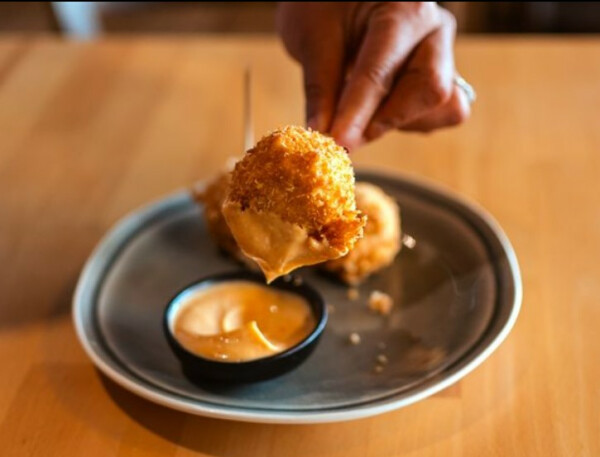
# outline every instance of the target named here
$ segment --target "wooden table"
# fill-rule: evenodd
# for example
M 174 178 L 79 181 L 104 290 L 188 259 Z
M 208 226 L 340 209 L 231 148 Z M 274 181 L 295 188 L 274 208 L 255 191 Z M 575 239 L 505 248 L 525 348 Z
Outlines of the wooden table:
M 205 419 L 165 409 L 132 395 L 98 374 L 78 344 L 70 319 L 71 295 L 82 264 L 101 235 L 120 217 L 142 203 L 216 172 L 227 156 L 239 153 L 242 143 L 242 66 L 249 61 L 255 70 L 256 131 L 263 132 L 280 125 L 302 122 L 302 96 L 299 72 L 274 39 L 119 39 L 87 44 L 68 43 L 46 38 L 1 38 L 0 43 L 0 447 L 2 456 L 275 456 L 600 456 L 600 39 L 464 39 L 457 45 L 459 68 L 480 92 L 472 119 L 463 127 L 427 136 L 395 134 L 352 154 L 356 164 L 422 175 L 438 181 L 484 205 L 504 226 L 519 256 L 524 280 L 524 306 L 513 333 L 495 354 L 459 384 L 425 401 L 387 415 L 352 422 L 309 426 L 256 425 Z

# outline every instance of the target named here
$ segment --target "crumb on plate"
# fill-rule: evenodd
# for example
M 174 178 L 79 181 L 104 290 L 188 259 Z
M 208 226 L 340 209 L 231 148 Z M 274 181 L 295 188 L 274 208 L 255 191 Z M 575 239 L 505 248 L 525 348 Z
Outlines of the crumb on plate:
M 385 315 L 389 315 L 392 309 L 393 305 L 393 301 L 390 295 L 380 291 L 374 289 L 369 296 L 368 305 L 370 309 L 380 314 Z
M 349 335 L 349 340 L 352 345 L 356 345 L 360 344 L 361 340 L 361 338 L 359 334 L 355 332 L 354 332 Z
M 377 361 L 380 365 L 384 365 L 388 364 L 388 359 L 386 355 L 384 354 L 379 354 L 377 357 Z
M 402 245 L 409 249 L 413 249 L 416 245 L 416 239 L 411 236 L 405 233 L 402 237 Z

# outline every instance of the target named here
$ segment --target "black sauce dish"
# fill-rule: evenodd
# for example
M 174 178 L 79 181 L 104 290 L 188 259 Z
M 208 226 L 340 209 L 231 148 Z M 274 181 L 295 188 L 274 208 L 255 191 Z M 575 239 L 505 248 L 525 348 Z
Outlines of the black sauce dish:
M 308 336 L 296 345 L 282 352 L 262 358 L 240 362 L 228 362 L 205 358 L 189 351 L 179 343 L 173 334 L 171 325 L 181 305 L 190 294 L 203 288 L 227 281 L 244 280 L 265 285 L 265 278 L 260 274 L 247 271 L 236 272 L 214 275 L 200 279 L 180 290 L 168 304 L 164 312 L 163 327 L 168 343 L 177 357 L 180 361 L 184 375 L 193 382 L 200 383 L 208 381 L 226 381 L 234 383 L 244 383 L 258 381 L 278 376 L 295 368 L 304 361 L 314 350 L 326 326 L 328 315 L 326 307 L 322 297 L 313 287 L 302 281 L 298 281 L 290 275 L 273 281 L 269 286 L 299 295 L 307 301 L 314 315 L 316 324 Z

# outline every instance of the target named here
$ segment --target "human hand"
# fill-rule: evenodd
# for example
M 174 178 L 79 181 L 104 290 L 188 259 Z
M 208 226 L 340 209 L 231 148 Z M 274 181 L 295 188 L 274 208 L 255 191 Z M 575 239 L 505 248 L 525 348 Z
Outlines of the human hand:
M 379 137 L 389 130 L 395 129 L 426 132 L 439 128 L 458 124 L 470 115 L 469 101 L 465 92 L 454 84 L 455 73 L 453 51 L 455 21 L 452 15 L 433 2 L 313 2 L 281 2 L 277 12 L 277 28 L 290 55 L 301 63 L 303 67 L 307 123 L 309 127 L 329 133 L 342 145 L 353 148 Z

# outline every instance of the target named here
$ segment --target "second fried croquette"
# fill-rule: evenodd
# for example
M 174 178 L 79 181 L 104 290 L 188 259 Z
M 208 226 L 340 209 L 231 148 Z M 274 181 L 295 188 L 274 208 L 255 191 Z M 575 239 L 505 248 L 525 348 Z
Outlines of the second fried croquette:
M 365 218 L 356 208 L 353 169 L 346 151 L 331 139 L 317 132 L 294 126 L 287 126 L 264 137 L 236 165 L 232 175 L 227 198 L 223 206 L 223 213 L 234 237 L 245 254 L 257 261 L 269 280 L 286 273 L 300 266 L 313 264 L 345 255 L 362 235 Z
M 336 274 L 340 279 L 349 284 L 358 284 L 373 273 L 391 264 L 401 247 L 400 236 L 400 211 L 397 203 L 380 188 L 372 184 L 359 181 L 356 185 L 356 198 L 357 206 L 368 218 L 364 231 L 364 237 L 358 241 L 353 249 L 345 256 L 325 263 L 324 268 Z
M 204 217 L 210 234 L 219 247 L 230 253 L 235 257 L 241 253 L 221 212 L 221 207 L 225 199 L 231 179 L 231 175 L 228 171 L 218 175 L 201 190 L 194 189 L 193 196 L 196 201 L 203 204 L 204 208 Z

